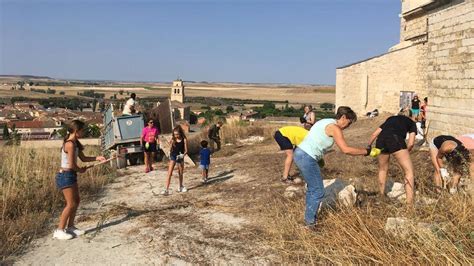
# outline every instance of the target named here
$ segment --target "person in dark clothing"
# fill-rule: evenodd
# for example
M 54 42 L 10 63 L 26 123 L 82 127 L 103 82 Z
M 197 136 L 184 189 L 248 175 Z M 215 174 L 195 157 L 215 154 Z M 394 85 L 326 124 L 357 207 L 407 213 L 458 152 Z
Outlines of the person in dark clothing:
M 414 196 L 414 174 L 412 162 L 410 156 L 410 152 L 414 146 L 415 138 L 417 130 L 416 124 L 412 116 L 411 110 L 405 110 L 400 112 L 398 116 L 394 116 L 390 117 L 372 134 L 368 144 L 371 147 L 374 141 L 377 139 L 375 147 L 381 150 L 381 154 L 378 156 L 379 170 L 378 176 L 379 180 L 379 188 L 381 195 L 385 195 L 385 187 L 387 174 L 388 172 L 390 155 L 393 154 L 404 171 L 405 175 L 405 188 L 407 197 L 406 199 L 408 204 L 413 204 Z M 408 132 L 409 133 L 408 146 L 405 142 L 405 138 Z
M 471 155 L 469 150 L 465 147 L 461 141 L 452 136 L 446 135 L 441 135 L 434 138 L 430 144 L 430 153 L 433 165 L 435 166 L 434 182 L 440 192 L 444 180 L 446 186 L 449 182 L 449 190 L 451 194 L 456 193 L 460 179 L 463 175 L 469 177 L 470 173 Z M 451 179 L 446 168 L 443 167 L 443 158 L 444 158 L 453 171 L 453 175 Z
M 223 124 L 221 121 L 220 121 L 215 124 L 216 125 L 211 126 L 208 132 L 208 137 L 210 141 L 210 146 L 211 150 L 216 151 L 220 150 L 221 148 L 221 141 L 219 131 Z M 214 149 L 214 143 L 216 143 L 217 147 L 217 149 Z
M 187 190 L 183 184 L 184 162 L 184 158 L 188 152 L 188 144 L 187 139 L 183 130 L 179 125 L 173 129 L 173 134 L 170 143 L 171 148 L 170 153 L 170 158 L 167 177 L 166 188 L 160 193 L 165 196 L 169 195 L 169 188 L 172 174 L 175 166 L 178 165 L 179 181 L 179 185 L 178 192 L 187 192 Z
M 415 94 L 413 99 L 411 103 L 411 110 L 414 117 L 418 120 L 420 113 L 420 104 L 421 102 L 416 94 Z

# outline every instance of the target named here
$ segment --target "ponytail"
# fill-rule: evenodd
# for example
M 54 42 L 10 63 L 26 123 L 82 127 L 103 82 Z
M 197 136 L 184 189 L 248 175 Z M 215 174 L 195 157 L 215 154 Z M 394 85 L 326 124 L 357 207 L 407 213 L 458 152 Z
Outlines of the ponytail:
M 70 123 L 66 124 L 67 129 L 67 133 L 64 139 L 63 140 L 63 147 L 64 149 L 64 145 L 67 141 L 72 133 L 75 133 L 86 128 L 86 124 L 82 121 L 78 120 L 72 120 Z M 80 150 L 82 150 L 84 149 L 83 145 L 78 141 L 80 140 L 76 140 L 75 143 L 76 147 Z

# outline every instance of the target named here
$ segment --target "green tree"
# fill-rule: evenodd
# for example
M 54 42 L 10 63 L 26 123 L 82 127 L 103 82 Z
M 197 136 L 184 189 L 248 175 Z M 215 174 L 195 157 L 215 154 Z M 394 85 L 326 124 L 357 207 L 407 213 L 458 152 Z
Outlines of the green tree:
M 59 94 L 61 95 L 65 95 L 65 92 L 64 91 L 60 91 Z
M 119 90 L 119 94 L 122 95 L 123 95 L 124 91 L 123 90 Z
M 270 110 L 275 109 L 275 104 L 271 102 L 265 102 L 263 105 L 263 109 L 268 109 Z
M 6 143 L 6 145 L 20 145 L 21 137 L 21 136 L 16 129 L 16 125 L 14 124 L 13 123 L 11 130 L 11 132 L 10 137 Z
M 3 140 L 5 141 L 10 139 L 10 134 L 7 124 L 4 124 L 3 131 Z
M 101 134 L 101 132 L 100 127 L 94 124 L 90 124 L 88 127 L 88 132 L 87 136 L 90 137 L 95 138 L 99 138 Z
M 97 105 L 97 101 L 94 97 L 92 104 L 92 111 L 95 112 L 96 110 Z
M 234 111 L 234 110 L 233 106 L 230 105 L 226 107 L 226 112 L 229 113 L 233 111 Z
M 104 101 L 101 101 L 99 105 L 99 108 L 100 112 L 104 112 L 105 110 L 106 105 Z

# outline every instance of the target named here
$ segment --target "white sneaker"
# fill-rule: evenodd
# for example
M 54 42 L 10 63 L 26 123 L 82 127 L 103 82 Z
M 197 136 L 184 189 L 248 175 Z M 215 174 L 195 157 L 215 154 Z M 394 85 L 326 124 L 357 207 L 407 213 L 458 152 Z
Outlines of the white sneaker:
M 186 187 L 183 186 L 178 189 L 179 192 L 183 192 L 183 193 L 188 191 Z
M 169 194 L 169 190 L 165 189 L 159 194 L 166 196 L 170 195 Z
M 61 240 L 68 240 L 73 238 L 73 235 L 70 234 L 65 231 L 67 230 L 57 229 L 56 229 L 53 234 L 53 238 Z
M 83 230 L 81 230 L 75 227 L 76 226 L 70 226 L 72 227 L 68 227 L 66 230 L 67 233 L 77 236 L 80 236 L 85 234 L 85 231 Z

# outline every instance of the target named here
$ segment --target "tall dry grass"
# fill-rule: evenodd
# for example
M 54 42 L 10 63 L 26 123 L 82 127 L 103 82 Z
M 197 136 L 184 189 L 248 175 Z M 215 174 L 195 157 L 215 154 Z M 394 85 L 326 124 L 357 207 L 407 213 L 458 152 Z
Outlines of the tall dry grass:
M 407 212 L 404 207 L 391 204 L 368 205 L 363 208 L 355 208 L 340 207 L 336 209 L 321 212 L 317 232 L 304 229 L 301 223 L 304 206 L 304 198 L 293 201 L 283 198 L 278 198 L 270 206 L 269 215 L 270 219 L 267 228 L 269 245 L 276 249 L 283 257 L 285 263 L 296 264 L 320 264 L 324 263 L 339 264 L 389 264 L 418 265 L 422 264 L 441 265 L 451 264 L 472 265 L 474 261 L 474 219 L 473 206 L 467 197 L 458 196 L 451 198 L 443 198 L 436 205 L 419 208 L 413 213 Z M 413 225 L 407 226 L 409 237 L 400 237 L 384 230 L 387 217 L 405 217 L 413 221 Z M 431 223 L 434 227 L 433 231 L 421 229 L 415 225 L 419 222 Z
M 318 219 L 317 232 L 311 232 L 302 227 L 305 204 L 304 196 L 293 201 L 278 195 L 269 205 L 268 236 L 268 243 L 284 256 L 284 263 L 341 264 L 390 264 L 417 265 L 431 264 L 442 265 L 451 264 L 474 265 L 474 205 L 470 195 L 463 194 L 452 196 L 447 193 L 439 194 L 435 192 L 432 176 L 434 171 L 428 151 L 413 150 L 410 155 L 415 169 L 415 186 L 418 193 L 416 198 L 426 197 L 437 201 L 433 204 L 416 204 L 414 210 L 407 209 L 406 205 L 398 202 L 381 199 L 378 195 L 361 197 L 363 201 L 359 207 L 339 207 L 335 209 L 322 211 Z M 326 166 L 321 170 L 325 179 L 340 178 L 347 181 L 352 180 L 358 189 L 371 193 L 377 192 L 377 181 L 378 167 L 376 159 L 368 157 L 355 157 L 344 155 L 335 147 L 335 151 L 325 156 Z M 364 147 L 370 135 L 386 118 L 382 118 L 361 120 L 344 132 L 345 137 L 350 145 Z M 388 217 L 403 217 L 411 221 L 407 228 L 409 236 L 405 238 L 395 235 L 384 229 Z M 392 157 L 390 164 L 388 179 L 398 182 L 403 182 L 403 170 Z M 417 226 L 418 222 L 432 225 L 431 230 Z
M 56 149 L 29 149 L 16 146 L 3 146 L 0 150 L 0 212 L 1 216 L 0 225 L 0 259 L 4 260 L 10 256 L 19 252 L 34 238 L 47 232 L 51 229 L 49 225 L 53 217 L 55 219 L 63 204 L 63 198 L 60 192 L 56 189 L 55 180 L 55 175 L 60 165 L 60 151 Z M 90 169 L 85 173 L 79 176 L 79 183 L 81 195 L 85 200 L 89 196 L 97 193 L 113 176 L 111 169 L 106 166 L 101 166 Z M 99 154 L 99 148 L 86 146 L 86 154 Z
M 275 132 L 280 126 L 276 125 L 270 125 L 258 123 L 253 124 L 226 124 L 221 128 L 220 133 L 221 138 L 223 143 L 235 143 L 239 140 L 247 138 L 251 136 L 260 136 L 267 140 L 272 139 Z

